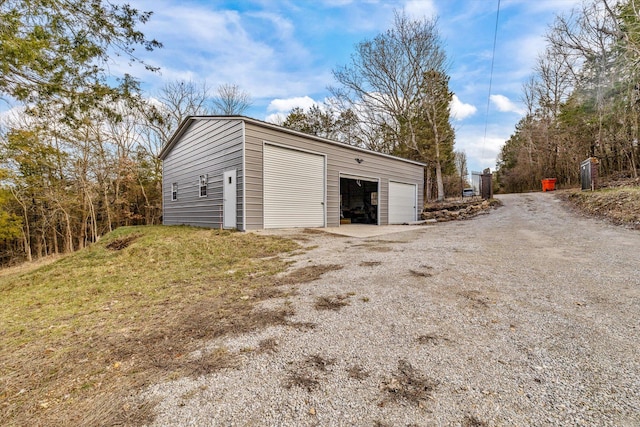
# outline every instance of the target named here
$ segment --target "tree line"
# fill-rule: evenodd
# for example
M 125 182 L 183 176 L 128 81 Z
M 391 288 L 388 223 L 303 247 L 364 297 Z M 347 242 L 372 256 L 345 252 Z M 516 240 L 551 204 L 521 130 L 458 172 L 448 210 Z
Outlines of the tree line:
M 519 121 L 513 134 L 503 147 L 499 156 L 497 178 L 502 191 L 517 192 L 540 188 L 541 178 L 556 177 L 560 185 L 575 186 L 579 181 L 579 162 L 591 157 L 597 157 L 601 175 L 637 178 L 640 163 L 639 130 L 640 98 L 640 77 L 638 73 L 640 58 L 640 1 L 591 0 L 584 3 L 566 16 L 558 16 L 546 34 L 547 48 L 539 58 L 533 75 L 523 86 L 522 99 L 526 107 L 526 115 Z
M 14 113 L 0 124 L 0 265 L 80 250 L 119 226 L 161 223 L 162 210 L 161 165 L 156 156 L 182 121 L 189 115 L 220 114 L 242 114 L 251 104 L 251 96 L 233 84 L 223 84 L 214 91 L 205 84 L 190 82 L 169 82 L 157 93 L 143 93 L 138 79 L 128 75 L 113 76 L 107 64 L 113 54 L 144 65 L 150 73 L 159 71 L 136 56 L 137 47 L 151 51 L 163 47 L 159 41 L 147 38 L 138 28 L 152 18 L 152 12 L 143 12 L 129 6 L 100 1 L 61 0 L 8 0 L 0 3 L 0 101 L 14 106 Z M 393 28 L 373 39 L 359 43 L 350 63 L 333 71 L 338 86 L 331 88 L 331 102 L 308 110 L 293 109 L 282 125 L 350 144 L 425 162 L 428 199 L 442 199 L 447 192 L 459 192 L 462 184 L 456 166 L 466 175 L 466 159 L 463 153 L 453 154 L 454 132 L 449 121 L 449 106 L 452 94 L 448 87 L 447 60 L 434 20 L 411 20 L 403 13 L 396 13 Z
M 114 76 L 108 72 L 108 62 L 113 54 L 141 64 L 151 73 L 159 70 L 143 62 L 135 53 L 138 47 L 151 51 L 163 47 L 159 41 L 147 38 L 138 28 L 151 18 L 153 12 L 143 12 L 124 4 L 75 0 L 7 0 L 0 3 L 0 101 L 15 108 L 0 126 L 0 265 L 81 249 L 119 226 L 160 223 L 162 212 L 161 164 L 157 157 L 162 146 L 188 115 L 209 114 L 231 114 L 244 111 L 251 103 L 250 96 L 233 84 L 222 84 L 214 92 L 204 84 L 189 82 L 168 82 L 158 93 L 144 94 L 140 88 L 140 81 L 128 75 Z

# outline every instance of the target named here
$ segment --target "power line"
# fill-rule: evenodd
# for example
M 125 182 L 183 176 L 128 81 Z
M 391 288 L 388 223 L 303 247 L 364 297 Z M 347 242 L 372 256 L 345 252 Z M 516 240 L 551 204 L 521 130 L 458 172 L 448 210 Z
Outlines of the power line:
M 492 88 L 492 83 L 494 67 L 496 46 L 497 40 L 498 26 L 499 20 L 500 4 L 501 0 L 498 0 L 498 3 L 496 15 L 496 21 L 495 25 L 492 55 L 491 66 L 490 71 L 489 90 L 487 98 L 487 103 L 485 119 L 485 125 L 483 142 L 482 147 L 482 157 L 484 157 L 484 149 L 486 141 L 488 125 L 488 120 L 490 105 L 490 100 Z

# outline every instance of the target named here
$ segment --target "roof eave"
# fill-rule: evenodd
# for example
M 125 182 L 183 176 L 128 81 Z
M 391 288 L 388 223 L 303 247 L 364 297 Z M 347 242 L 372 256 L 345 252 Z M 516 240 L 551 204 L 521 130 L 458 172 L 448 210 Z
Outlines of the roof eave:
M 203 115 L 201 116 L 188 116 L 177 129 L 167 143 L 162 149 L 158 156 L 159 159 L 164 160 L 168 154 L 193 121 L 207 119 L 218 119 L 241 120 L 259 126 L 307 138 L 353 150 L 393 159 L 425 167 L 427 163 L 424 163 L 395 156 L 345 144 L 340 142 L 287 128 L 274 124 L 244 116 L 236 116 Z

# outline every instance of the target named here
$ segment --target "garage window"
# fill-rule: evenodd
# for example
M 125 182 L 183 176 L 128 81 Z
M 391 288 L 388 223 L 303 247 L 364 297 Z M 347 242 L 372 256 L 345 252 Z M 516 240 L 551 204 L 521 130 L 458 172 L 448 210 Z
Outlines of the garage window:
M 199 178 L 199 196 L 202 197 L 206 197 L 207 195 L 207 185 L 208 177 L 205 173 L 205 175 L 200 175 Z
M 171 200 L 173 201 L 177 201 L 178 197 L 178 184 L 176 183 L 172 183 L 172 187 Z

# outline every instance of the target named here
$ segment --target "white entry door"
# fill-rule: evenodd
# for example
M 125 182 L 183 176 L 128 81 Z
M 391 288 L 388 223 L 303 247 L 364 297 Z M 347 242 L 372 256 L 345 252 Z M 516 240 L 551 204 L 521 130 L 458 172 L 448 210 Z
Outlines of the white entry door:
M 237 187 L 236 183 L 237 177 L 237 172 L 235 168 L 224 172 L 223 201 L 223 228 L 237 228 Z
M 389 224 L 399 224 L 411 222 L 416 220 L 416 194 L 417 186 L 413 184 L 409 184 L 393 182 L 389 182 L 389 201 L 388 212 L 389 216 L 388 220 Z

